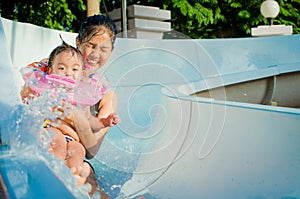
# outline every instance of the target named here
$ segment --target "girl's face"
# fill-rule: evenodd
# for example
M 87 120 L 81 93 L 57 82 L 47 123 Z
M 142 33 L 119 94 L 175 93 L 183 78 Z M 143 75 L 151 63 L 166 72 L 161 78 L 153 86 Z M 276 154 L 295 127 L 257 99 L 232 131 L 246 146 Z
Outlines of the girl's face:
M 96 34 L 88 41 L 84 42 L 80 44 L 77 38 L 77 46 L 83 55 L 85 66 L 88 69 L 92 69 L 90 70 L 96 71 L 106 63 L 112 52 L 113 47 L 111 38 L 107 31 L 104 32 L 100 31 L 100 32 Z
M 50 69 L 49 68 L 49 73 L 52 74 L 63 75 L 67 77 L 75 80 L 80 76 L 82 75 L 82 71 L 83 67 L 82 65 L 82 61 L 74 52 L 68 51 L 66 52 L 62 52 L 57 55 L 56 56 Z

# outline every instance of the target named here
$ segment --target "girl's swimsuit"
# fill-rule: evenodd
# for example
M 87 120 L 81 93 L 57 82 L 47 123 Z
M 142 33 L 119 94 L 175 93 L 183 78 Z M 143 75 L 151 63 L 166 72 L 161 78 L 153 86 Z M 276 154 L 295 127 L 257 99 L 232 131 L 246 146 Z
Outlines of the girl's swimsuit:
M 75 139 L 68 135 L 64 134 L 64 136 L 66 140 L 66 142 L 74 141 Z
M 72 137 L 66 134 L 65 133 L 65 132 L 60 130 L 64 136 L 66 140 L 66 142 L 74 141 L 76 140 Z M 51 121 L 49 119 L 45 119 L 43 125 L 44 128 L 48 128 L 52 127 L 53 128 L 52 124 L 51 126 Z

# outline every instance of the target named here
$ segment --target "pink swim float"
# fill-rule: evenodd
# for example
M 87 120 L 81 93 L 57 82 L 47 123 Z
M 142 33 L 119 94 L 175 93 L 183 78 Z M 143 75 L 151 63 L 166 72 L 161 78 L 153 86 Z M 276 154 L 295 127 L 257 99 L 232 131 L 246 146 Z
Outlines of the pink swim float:
M 83 77 L 76 81 L 70 78 L 63 76 L 55 74 L 47 74 L 40 70 L 36 68 L 32 69 L 33 68 L 26 68 L 21 71 L 23 78 L 28 86 L 38 95 L 42 95 L 46 91 L 52 90 L 54 93 L 53 97 L 59 96 L 59 89 L 62 89 L 61 92 L 67 92 L 67 98 L 62 99 L 74 104 L 79 104 L 85 106 L 91 106 L 97 103 L 102 97 L 104 95 L 111 89 L 111 85 L 102 75 L 98 74 L 93 74 L 88 77 Z

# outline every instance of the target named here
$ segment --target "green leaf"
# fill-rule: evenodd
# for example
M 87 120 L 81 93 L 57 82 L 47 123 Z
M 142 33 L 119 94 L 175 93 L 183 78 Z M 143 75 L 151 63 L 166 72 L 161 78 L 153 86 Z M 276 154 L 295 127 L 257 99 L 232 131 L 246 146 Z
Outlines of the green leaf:
M 247 19 L 251 17 L 251 15 L 247 10 L 243 10 L 238 13 L 238 17 L 242 18 L 243 19 Z

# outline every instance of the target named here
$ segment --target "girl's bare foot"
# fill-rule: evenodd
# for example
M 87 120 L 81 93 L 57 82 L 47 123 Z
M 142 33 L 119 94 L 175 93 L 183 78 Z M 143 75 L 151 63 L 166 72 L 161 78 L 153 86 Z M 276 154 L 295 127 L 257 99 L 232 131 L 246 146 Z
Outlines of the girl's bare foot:
M 71 173 L 77 180 L 77 185 L 82 185 L 86 183 L 87 179 L 91 172 L 91 168 L 89 164 L 85 162 L 84 162 L 82 166 L 74 167 L 71 168 Z

